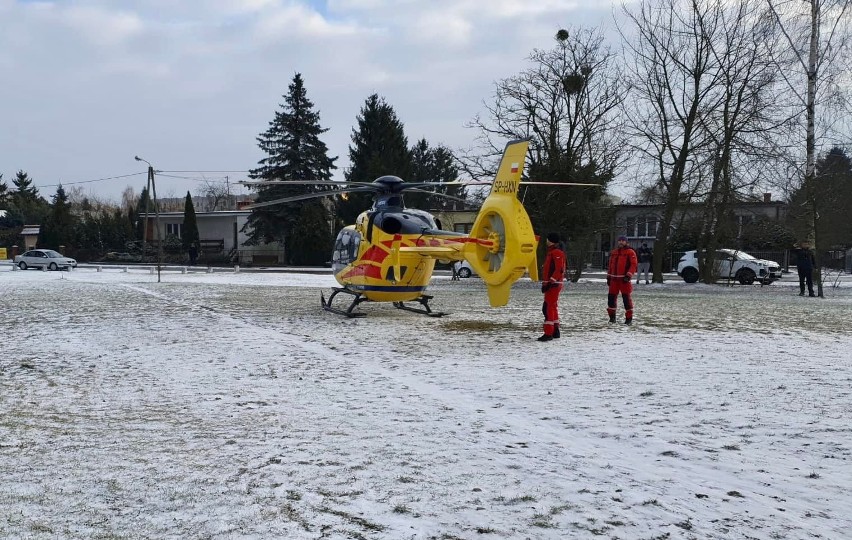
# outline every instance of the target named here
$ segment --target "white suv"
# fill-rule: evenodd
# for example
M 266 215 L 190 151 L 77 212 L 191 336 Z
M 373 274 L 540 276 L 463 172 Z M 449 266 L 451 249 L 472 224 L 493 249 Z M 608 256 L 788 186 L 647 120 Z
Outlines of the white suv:
M 745 285 L 752 284 L 756 279 L 762 284 L 767 285 L 781 278 L 781 269 L 778 263 L 768 260 L 758 259 L 742 251 L 731 249 L 718 249 L 714 257 L 715 273 L 721 279 L 735 279 Z M 683 278 L 686 283 L 696 283 L 699 278 L 699 271 L 697 253 L 694 249 L 683 254 L 677 266 L 677 274 Z
M 463 260 L 464 261 L 457 261 L 453 263 L 455 269 L 456 275 L 462 278 L 469 278 L 475 274 L 472 268 L 468 262 Z

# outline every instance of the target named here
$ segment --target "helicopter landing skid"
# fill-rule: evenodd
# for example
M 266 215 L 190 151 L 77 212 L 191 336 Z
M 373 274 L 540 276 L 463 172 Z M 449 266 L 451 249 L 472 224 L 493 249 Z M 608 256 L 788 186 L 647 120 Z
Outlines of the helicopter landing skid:
M 324 310 L 342 315 L 351 318 L 365 317 L 367 313 L 357 312 L 353 311 L 356 306 L 363 302 L 368 301 L 369 300 L 360 293 L 343 288 L 333 287 L 333 291 L 328 300 L 327 301 L 321 292 L 321 303 Z M 341 293 L 341 292 L 349 294 L 355 297 L 349 306 L 346 310 L 338 309 L 333 307 L 332 303 L 337 294 Z
M 434 297 L 427 295 L 423 295 L 414 300 L 423 306 L 423 309 L 406 306 L 403 302 L 393 302 L 394 307 L 403 310 L 426 315 L 432 317 L 441 317 L 446 314 L 443 312 L 433 312 L 427 302 Z

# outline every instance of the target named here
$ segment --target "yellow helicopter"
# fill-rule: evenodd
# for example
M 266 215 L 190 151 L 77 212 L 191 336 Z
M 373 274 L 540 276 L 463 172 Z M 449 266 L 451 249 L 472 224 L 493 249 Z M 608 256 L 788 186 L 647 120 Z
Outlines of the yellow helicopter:
M 366 315 L 353 310 L 363 302 L 392 302 L 396 308 L 432 316 L 442 316 L 428 305 L 432 297 L 425 293 L 437 261 L 447 262 L 466 260 L 486 284 L 490 305 L 496 307 L 508 304 L 511 285 L 526 273 L 535 281 L 539 279 L 536 254 L 538 241 L 527 213 L 517 196 L 530 140 L 515 140 L 506 145 L 489 195 L 485 200 L 468 235 L 439 229 L 433 216 L 426 211 L 404 207 L 402 193 L 407 190 L 419 191 L 447 184 L 425 183 L 407 183 L 395 176 L 383 176 L 370 183 L 348 182 L 345 189 L 291 197 L 252 205 L 249 209 L 340 193 L 371 191 L 375 193 L 373 206 L 358 216 L 355 223 L 342 229 L 337 236 L 332 253 L 332 268 L 335 278 L 343 287 L 335 287 L 328 299 L 321 293 L 321 304 L 324 310 L 351 317 Z M 334 300 L 341 293 L 352 296 L 351 302 L 347 308 L 334 307 Z M 250 184 L 261 186 L 290 181 L 268 181 Z M 407 306 L 404 302 L 418 302 L 421 308 Z M 556 184 L 537 182 L 523 182 L 523 184 Z M 328 185 L 332 182 L 303 182 Z M 592 184 L 571 184 L 597 186 Z

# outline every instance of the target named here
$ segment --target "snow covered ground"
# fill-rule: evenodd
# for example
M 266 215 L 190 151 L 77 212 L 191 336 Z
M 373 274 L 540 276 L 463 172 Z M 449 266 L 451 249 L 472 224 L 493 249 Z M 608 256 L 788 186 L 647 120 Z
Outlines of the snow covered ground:
M 346 319 L 320 310 L 319 291 L 335 283 L 328 275 L 229 273 L 164 274 L 162 283 L 144 271 L 22 272 L 0 267 L 0 326 L 4 342 L 0 365 L 0 538 L 353 538 L 357 539 L 584 538 L 658 539 L 667 538 L 852 538 L 852 283 L 827 289 L 827 299 L 800 298 L 790 282 L 764 287 L 686 285 L 680 282 L 637 287 L 635 326 L 606 323 L 604 285 L 597 279 L 570 285 L 562 297 L 563 339 L 539 344 L 541 295 L 533 282 L 517 283 L 508 308 L 489 309 L 481 280 L 433 280 L 434 308 L 451 313 L 445 318 L 427 318 L 382 304 L 362 305 L 366 319 Z

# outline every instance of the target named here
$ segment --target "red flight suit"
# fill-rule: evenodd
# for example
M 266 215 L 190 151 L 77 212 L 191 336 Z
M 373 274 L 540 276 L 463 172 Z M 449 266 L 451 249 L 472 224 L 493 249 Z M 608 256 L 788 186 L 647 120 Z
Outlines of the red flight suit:
M 626 245 L 612 250 L 610 254 L 607 278 L 608 288 L 608 304 L 607 311 L 611 319 L 615 315 L 618 293 L 622 294 L 626 320 L 632 321 L 634 308 L 631 294 L 633 290 L 632 277 L 636 272 L 638 263 L 636 254 L 632 247 Z
M 548 246 L 545 260 L 542 269 L 542 291 L 544 295 L 542 310 L 545 318 L 543 331 L 546 336 L 559 337 L 558 297 L 563 287 L 563 283 L 566 266 L 566 256 L 556 243 Z

